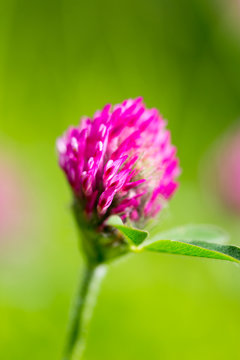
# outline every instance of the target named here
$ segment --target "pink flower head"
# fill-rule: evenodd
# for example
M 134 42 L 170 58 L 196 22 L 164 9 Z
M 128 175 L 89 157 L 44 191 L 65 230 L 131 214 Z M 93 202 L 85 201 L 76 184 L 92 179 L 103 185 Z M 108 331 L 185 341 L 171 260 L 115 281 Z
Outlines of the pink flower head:
M 219 149 L 218 150 L 216 161 L 216 170 L 214 175 L 215 181 L 215 190 L 217 190 L 218 195 L 223 204 L 230 210 L 238 215 L 240 214 L 240 128 L 238 124 L 234 129 L 229 131 L 229 132 L 222 141 Z
M 115 214 L 120 215 L 123 220 L 129 219 L 135 222 L 154 216 L 162 209 L 163 205 L 173 194 L 177 188 L 176 177 L 180 174 L 178 160 L 176 156 L 176 148 L 171 144 L 170 133 L 166 128 L 166 123 L 159 114 L 157 109 L 147 109 L 141 98 L 125 100 L 122 104 L 117 104 L 112 109 L 111 105 L 106 105 L 101 111 L 97 111 L 92 119 L 84 118 L 78 127 L 70 127 L 66 133 L 56 142 L 59 155 L 59 164 L 66 174 L 75 196 L 81 204 L 89 219 L 96 218 L 103 221 L 110 215 Z

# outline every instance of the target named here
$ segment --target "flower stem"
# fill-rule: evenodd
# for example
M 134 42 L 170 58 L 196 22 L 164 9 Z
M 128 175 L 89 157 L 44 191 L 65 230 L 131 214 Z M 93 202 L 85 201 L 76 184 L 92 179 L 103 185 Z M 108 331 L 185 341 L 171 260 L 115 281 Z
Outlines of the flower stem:
M 92 314 L 93 309 L 96 302 L 97 297 L 100 286 L 101 281 L 106 272 L 106 265 L 94 265 L 87 263 L 85 267 L 83 275 L 81 273 L 81 279 L 78 291 L 77 291 L 75 303 L 73 307 L 72 313 L 70 317 L 68 338 L 63 358 L 63 360 L 81 360 L 84 352 L 86 340 L 87 330 Z

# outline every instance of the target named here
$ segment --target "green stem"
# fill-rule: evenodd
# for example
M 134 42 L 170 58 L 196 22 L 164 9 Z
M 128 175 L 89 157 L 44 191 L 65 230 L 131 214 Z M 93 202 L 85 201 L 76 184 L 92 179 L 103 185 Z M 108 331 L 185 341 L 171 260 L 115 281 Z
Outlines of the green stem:
M 95 305 L 101 280 L 106 272 L 106 265 L 96 265 L 86 264 L 83 275 L 81 276 L 81 280 L 79 288 L 77 292 L 76 298 L 72 313 L 70 318 L 68 338 L 64 354 L 63 360 L 81 360 L 84 352 L 86 340 L 87 330 L 91 317 L 94 305 Z

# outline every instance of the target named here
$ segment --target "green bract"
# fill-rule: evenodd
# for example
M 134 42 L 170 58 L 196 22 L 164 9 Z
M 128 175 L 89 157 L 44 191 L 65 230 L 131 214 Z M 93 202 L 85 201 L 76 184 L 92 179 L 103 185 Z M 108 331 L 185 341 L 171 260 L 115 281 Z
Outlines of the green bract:
M 133 228 L 123 225 L 123 224 L 120 217 L 116 216 L 112 216 L 108 221 L 108 225 L 112 226 L 117 229 L 123 234 L 126 239 L 130 244 L 131 245 L 140 245 L 148 236 L 149 235 L 147 231 L 145 231 Z
M 126 238 L 130 245 L 130 251 L 135 252 L 146 251 L 150 251 L 162 253 L 174 254 L 191 256 L 209 258 L 225 260 L 240 263 L 240 248 L 232 245 L 222 245 L 229 239 L 226 233 L 217 227 L 204 225 L 190 225 L 173 229 L 169 231 L 156 234 L 152 238 L 150 237 L 145 241 L 148 235 L 147 231 L 143 231 L 130 227 L 126 226 L 121 223 L 121 220 L 114 216 L 109 221 L 109 225 L 114 227 Z

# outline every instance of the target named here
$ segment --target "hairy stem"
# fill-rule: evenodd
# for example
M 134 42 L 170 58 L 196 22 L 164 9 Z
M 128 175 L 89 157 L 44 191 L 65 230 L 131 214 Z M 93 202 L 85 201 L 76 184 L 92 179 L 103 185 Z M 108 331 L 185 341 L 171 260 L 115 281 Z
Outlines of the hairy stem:
M 92 314 L 93 309 L 96 302 L 97 297 L 100 286 L 101 281 L 106 272 L 106 265 L 96 265 L 86 264 L 83 275 L 81 273 L 81 279 L 79 287 L 76 296 L 76 298 L 70 318 L 68 335 L 67 342 L 63 358 L 63 360 L 81 360 L 82 358 L 85 347 L 87 331 L 88 327 Z

